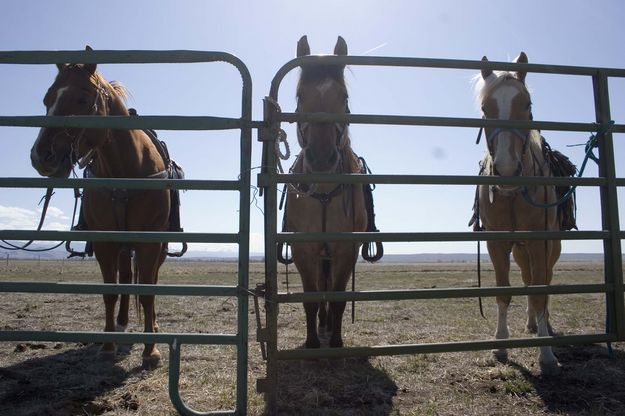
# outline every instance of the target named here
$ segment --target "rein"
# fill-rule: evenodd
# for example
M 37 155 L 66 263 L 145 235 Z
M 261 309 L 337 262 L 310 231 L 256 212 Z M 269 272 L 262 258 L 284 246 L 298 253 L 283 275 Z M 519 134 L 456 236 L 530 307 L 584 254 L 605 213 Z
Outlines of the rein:
M 36 240 L 31 240 L 21 246 L 16 245 L 5 240 L 1 240 L 6 246 L 0 244 L 0 248 L 5 250 L 14 251 L 21 250 L 29 252 L 39 252 L 50 251 L 55 249 L 61 246 L 65 242 L 63 241 L 49 248 L 37 249 L 27 248 Z M 47 188 L 46 195 L 40 200 L 44 202 L 41 215 L 36 231 L 40 231 L 43 225 L 49 204 L 50 201 L 53 194 L 53 188 Z M 77 204 L 74 204 L 74 212 L 75 213 Z

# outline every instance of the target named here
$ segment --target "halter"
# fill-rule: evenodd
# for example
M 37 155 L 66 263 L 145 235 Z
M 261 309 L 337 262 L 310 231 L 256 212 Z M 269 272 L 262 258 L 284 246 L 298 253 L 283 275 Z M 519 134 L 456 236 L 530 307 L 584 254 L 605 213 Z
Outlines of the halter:
M 57 133 L 53 138 L 53 143 L 58 134 L 63 133 L 72 140 L 70 148 L 70 160 L 72 167 L 77 164 L 81 170 L 86 167 L 94 158 L 96 150 L 95 148 L 89 149 L 82 157 L 79 153 L 80 143 L 84 136 L 87 128 L 83 128 L 77 135 L 72 135 L 66 127 L 62 132 Z M 109 94 L 107 90 L 101 86 L 100 81 L 96 76 L 96 83 L 95 87 L 96 93 L 91 109 L 87 116 L 92 116 L 97 114 L 99 109 L 98 103 L 101 98 L 105 96 L 105 104 L 109 98 Z M 108 114 L 108 106 L 105 105 L 104 108 Z
M 335 127 L 338 134 L 337 146 L 339 151 L 343 149 L 347 143 L 348 133 L 348 129 L 349 123 L 335 122 Z M 304 141 L 304 130 L 308 128 L 310 122 L 297 122 L 297 135 L 299 144 L 301 148 L 305 148 Z M 351 114 L 349 107 L 347 99 L 345 101 L 345 114 Z M 296 113 L 299 112 L 299 105 L 296 109 Z
M 343 149 L 347 143 L 347 139 L 348 135 L 347 133 L 348 129 L 348 123 L 343 123 L 338 122 L 334 123 L 338 135 L 337 146 L 339 150 Z M 309 127 L 309 122 L 297 122 L 297 131 L 298 141 L 301 148 L 305 148 L 304 137 L 304 130 Z
M 516 137 L 520 139 L 523 145 L 522 154 L 526 154 L 525 153 L 528 147 L 529 141 L 529 137 L 530 133 L 524 134 L 520 130 L 513 128 L 497 128 L 486 136 L 487 146 L 489 152 L 493 157 L 493 151 L 494 141 L 498 135 L 504 132 L 509 132 L 513 133 Z M 481 135 L 481 129 L 480 131 L 480 137 Z M 479 136 L 478 141 L 479 143 Z

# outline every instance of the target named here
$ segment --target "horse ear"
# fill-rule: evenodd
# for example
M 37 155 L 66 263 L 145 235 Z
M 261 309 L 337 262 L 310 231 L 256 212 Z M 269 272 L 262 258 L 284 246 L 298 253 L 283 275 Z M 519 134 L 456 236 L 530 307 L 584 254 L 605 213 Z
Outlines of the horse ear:
M 348 54 L 348 50 L 346 42 L 341 36 L 338 36 L 337 42 L 334 49 L 334 54 L 337 55 L 346 55 Z
M 515 63 L 528 63 L 528 59 L 527 55 L 523 52 L 522 51 L 516 59 L 515 58 Z M 520 81 L 525 82 L 525 79 L 527 72 L 516 71 L 516 75 L 517 77 Z
M 482 78 L 485 79 L 489 77 L 493 72 L 491 69 L 482 69 L 481 72 Z M 480 60 L 483 62 L 488 62 L 488 60 L 486 56 L 482 56 L 484 57 Z
M 92 75 L 95 74 L 96 68 L 97 68 L 97 64 L 85 64 L 84 67 L 85 71 Z M 85 50 L 88 51 L 93 51 L 93 49 L 88 45 L 86 45 Z
M 310 55 L 310 48 L 307 40 L 307 36 L 305 35 L 300 38 L 300 39 L 297 43 L 297 57 L 300 57 Z

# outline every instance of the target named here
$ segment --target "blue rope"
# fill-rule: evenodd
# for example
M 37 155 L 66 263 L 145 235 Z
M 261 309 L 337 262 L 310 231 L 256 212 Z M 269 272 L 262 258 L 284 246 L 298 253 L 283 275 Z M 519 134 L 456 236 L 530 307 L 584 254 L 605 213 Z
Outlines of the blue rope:
M 599 158 L 594 154 L 593 150 L 598 147 L 598 137 L 602 136 L 610 130 L 614 124 L 614 120 L 610 120 L 608 123 L 601 125 L 596 134 L 592 134 L 585 144 L 585 157 L 576 177 L 578 178 L 582 177 L 584 171 L 588 160 L 592 160 L 599 166 Z M 523 196 L 526 202 L 534 207 L 546 209 L 558 206 L 562 204 L 574 194 L 577 187 L 576 185 L 570 188 L 561 198 L 554 202 L 545 204 L 538 203 L 532 200 L 529 195 L 526 187 L 522 193 Z

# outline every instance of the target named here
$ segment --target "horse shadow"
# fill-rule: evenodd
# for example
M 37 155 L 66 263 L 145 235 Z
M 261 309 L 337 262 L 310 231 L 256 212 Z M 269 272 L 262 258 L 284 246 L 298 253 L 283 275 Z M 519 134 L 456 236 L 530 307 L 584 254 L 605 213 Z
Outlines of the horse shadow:
M 329 359 L 278 361 L 279 379 L 277 389 L 277 414 L 320 415 L 336 414 L 347 415 L 391 415 L 393 398 L 397 393 L 398 387 L 383 369 L 376 368 L 370 363 L 368 358 L 346 358 L 344 359 Z
M 552 348 L 561 365 L 561 371 L 558 375 L 546 377 L 535 374 L 520 364 L 513 362 L 507 363 L 519 371 L 527 382 L 532 385 L 536 393 L 542 400 L 546 409 L 549 413 L 562 414 L 573 414 L 583 412 L 590 412 L 590 414 L 625 414 L 625 353 L 621 350 L 613 350 L 612 355 L 606 346 L 593 344 L 591 345 L 556 347 Z
M 126 357 L 122 355 L 117 357 L 115 362 L 94 359 L 99 351 L 99 345 L 90 344 L 83 347 L 69 349 L 56 354 L 28 359 L 13 365 L 0 368 L 0 415 L 54 415 L 99 414 L 120 406 L 129 410 L 137 409 L 137 400 L 132 397 L 123 397 L 119 399 L 125 403 L 111 403 L 106 400 L 97 400 L 98 397 L 121 386 L 128 377 L 140 371 L 141 367 L 126 370 L 118 362 Z M 33 350 L 37 345 L 29 347 Z

